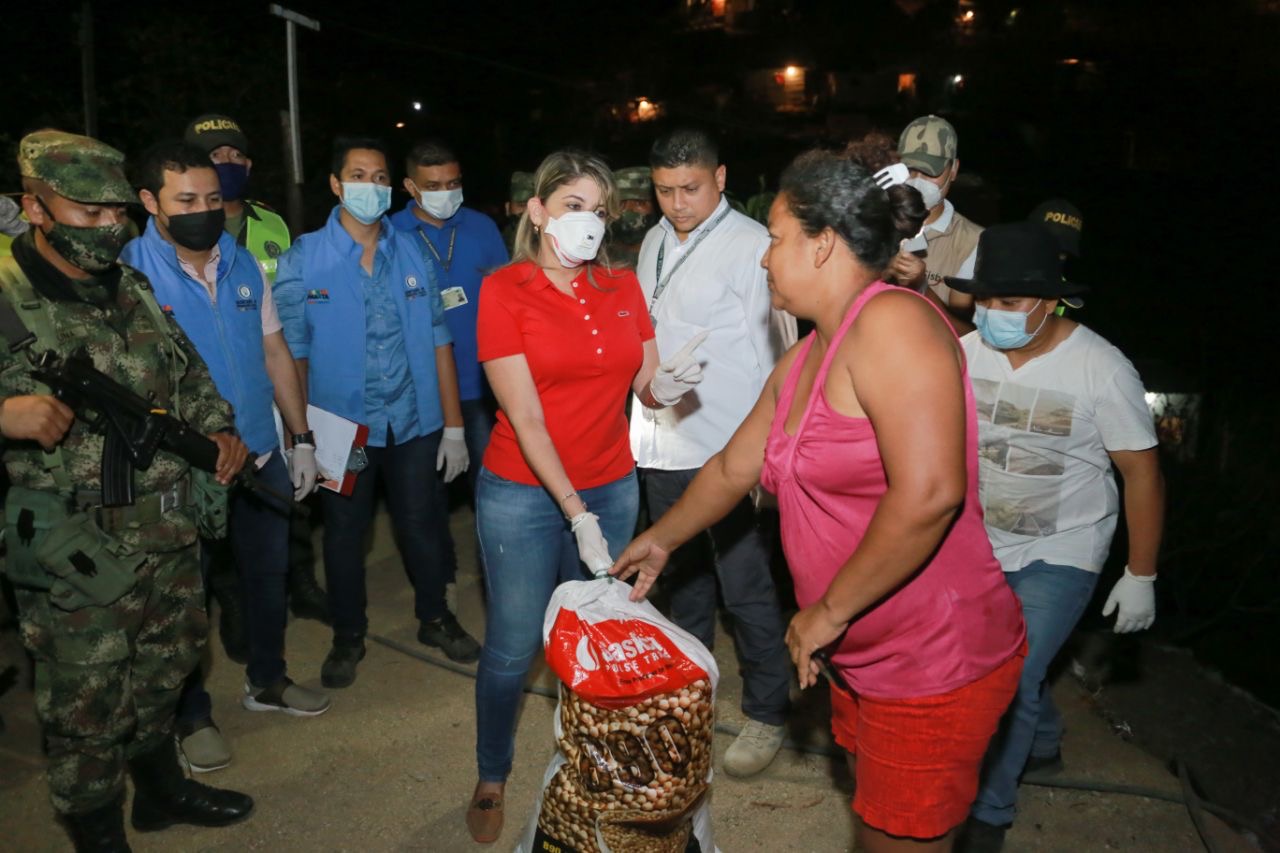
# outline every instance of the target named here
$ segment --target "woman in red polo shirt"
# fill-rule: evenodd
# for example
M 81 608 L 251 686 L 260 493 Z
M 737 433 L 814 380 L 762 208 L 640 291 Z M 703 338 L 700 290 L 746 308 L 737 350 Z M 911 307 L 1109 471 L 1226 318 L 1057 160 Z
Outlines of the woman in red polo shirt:
M 478 350 L 501 409 L 478 477 L 477 525 L 486 572 L 487 624 L 476 689 L 478 782 L 466 817 L 474 840 L 492 843 L 501 832 L 503 789 L 512 765 L 515 720 L 525 679 L 533 658 L 542 652 L 541 623 L 551 595 L 559 581 L 585 578 L 580 562 L 594 573 L 603 573 L 634 532 L 639 500 L 624 405 L 632 391 L 651 409 L 672 405 L 701 379 L 701 368 L 687 350 L 660 365 L 648 312 L 635 273 L 595 261 L 609 221 L 618 216 L 613 174 L 599 158 L 567 150 L 548 156 L 535 174 L 535 191 L 518 225 L 513 262 L 484 279 L 479 297 Z

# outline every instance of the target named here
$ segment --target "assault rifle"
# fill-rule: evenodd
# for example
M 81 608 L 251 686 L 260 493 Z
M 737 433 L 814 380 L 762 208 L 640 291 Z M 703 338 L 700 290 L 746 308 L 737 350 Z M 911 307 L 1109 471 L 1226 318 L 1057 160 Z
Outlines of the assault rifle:
M 182 458 L 195 468 L 211 473 L 215 472 L 219 451 L 217 443 L 198 432 L 187 423 L 98 370 L 83 347 L 64 358 L 51 350 L 32 357 L 32 377 L 50 388 L 54 396 L 66 404 L 94 431 L 105 436 L 101 463 L 102 503 L 104 507 L 131 506 L 135 501 L 134 470 L 150 468 L 157 451 L 166 450 Z M 284 513 L 294 509 L 305 513 L 307 508 L 295 505 L 291 495 L 282 494 L 257 481 L 254 475 L 254 454 L 236 477 L 237 482 L 270 498 Z

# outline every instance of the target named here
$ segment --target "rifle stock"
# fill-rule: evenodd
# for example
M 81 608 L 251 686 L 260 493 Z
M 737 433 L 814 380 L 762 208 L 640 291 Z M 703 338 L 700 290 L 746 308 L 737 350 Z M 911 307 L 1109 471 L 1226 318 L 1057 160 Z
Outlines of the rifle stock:
M 170 413 L 98 370 L 83 347 L 65 358 L 50 350 L 33 358 L 32 376 L 45 385 L 94 430 L 105 435 L 101 469 L 103 507 L 131 506 L 135 499 L 134 470 L 149 468 L 159 450 L 169 451 L 199 470 L 215 473 L 219 452 L 217 443 Z M 285 513 L 295 509 L 305 514 L 307 508 L 294 504 L 291 495 L 284 495 L 256 481 L 252 455 L 236 478 L 242 485 L 274 499 Z

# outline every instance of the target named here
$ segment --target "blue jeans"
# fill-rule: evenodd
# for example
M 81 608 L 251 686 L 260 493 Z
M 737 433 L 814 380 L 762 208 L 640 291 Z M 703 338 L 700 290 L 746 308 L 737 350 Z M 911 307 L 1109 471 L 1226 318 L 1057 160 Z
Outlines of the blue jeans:
M 486 571 L 487 623 L 476 686 L 478 772 L 481 781 L 502 782 L 509 775 L 513 761 L 515 724 L 526 676 L 534 658 L 542 653 L 542 624 L 553 591 L 560 582 L 590 577 L 579 560 L 575 539 L 556 501 L 544 488 L 511 482 L 484 468 L 480 473 L 477 500 L 477 527 Z M 634 471 L 622 478 L 597 488 L 578 490 L 591 512 L 597 515 L 611 554 L 616 558 L 633 536 L 640 498 Z
M 487 448 L 495 421 L 493 402 L 489 396 L 477 399 L 460 401 L 464 426 L 464 435 L 469 457 L 467 476 L 473 502 L 478 492 L 478 478 L 484 454 Z M 448 504 L 448 485 L 438 476 L 434 481 L 440 492 L 438 500 L 442 501 L 446 511 L 437 514 L 436 518 L 439 536 L 443 537 L 447 564 L 447 578 L 450 583 L 455 579 L 457 570 L 456 549 L 449 525 Z M 483 567 L 477 546 L 477 560 Z
M 673 552 L 661 584 L 669 596 L 669 615 L 673 622 L 699 639 L 709 649 L 713 649 L 717 608 L 716 581 L 731 617 L 737 653 L 743 667 L 742 711 L 748 718 L 770 725 L 783 725 L 787 713 L 793 666 L 784 642 L 786 627 L 770 568 L 769 554 L 762 540 L 752 502 L 745 498 L 726 517 Z M 674 470 L 643 469 L 642 476 L 650 519 L 656 522 L 684 493 L 700 469 Z
M 1053 701 L 1046 675 L 1053 660 L 1071 633 L 1091 598 L 1099 575 L 1078 568 L 1035 561 L 1018 571 L 1005 573 L 1005 578 L 1021 602 L 1027 633 L 1028 650 L 1017 692 L 985 756 L 979 791 L 971 812 L 978 820 L 995 825 L 1007 825 L 1013 821 L 1016 811 L 1018 781 L 1029 756 L 1048 757 L 1059 751 L 1062 731 L 1061 717 Z
M 367 447 L 368 467 L 357 475 L 353 492 L 348 498 L 327 490 L 321 494 L 325 520 L 323 545 L 327 590 L 336 638 L 350 639 L 361 638 L 367 633 L 365 566 L 365 535 L 373 519 L 377 486 L 384 483 L 394 535 L 404 565 L 411 578 L 415 592 L 415 614 L 420 622 L 432 621 L 445 615 L 446 559 L 435 516 L 447 513 L 447 507 L 439 502 L 440 490 L 429 484 L 437 478 L 436 457 L 443 431 L 438 430 L 428 435 L 380 448 Z
M 287 618 L 287 588 L 289 509 L 272 497 L 238 488 L 233 492 L 230 504 L 229 541 L 201 543 L 201 568 L 207 577 L 216 550 L 229 546 L 238 573 L 249 656 L 247 678 L 251 684 L 260 687 L 269 686 L 285 675 L 284 641 Z M 177 718 L 185 722 L 195 722 L 211 716 L 212 703 L 203 683 L 203 669 L 198 667 L 188 679 L 179 703 Z M 292 495 L 292 483 L 282 453 L 275 452 L 255 477 L 259 482 L 282 495 Z

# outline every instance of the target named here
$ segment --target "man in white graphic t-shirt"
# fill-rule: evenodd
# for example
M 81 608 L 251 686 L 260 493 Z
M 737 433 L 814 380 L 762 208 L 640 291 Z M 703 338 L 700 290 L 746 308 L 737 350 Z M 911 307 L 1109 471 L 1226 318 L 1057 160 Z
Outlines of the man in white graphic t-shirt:
M 1129 359 L 1089 328 L 1054 313 L 1060 302 L 1079 308 L 1084 287 L 1063 280 L 1058 244 L 1038 223 L 1025 222 L 991 227 L 980 235 L 974 277 L 945 279 L 951 288 L 974 296 L 976 330 L 962 338 L 978 409 L 980 493 L 989 537 L 1007 579 L 1022 603 L 1028 636 L 1028 652 L 1017 694 L 989 750 L 978 795 L 963 835 L 962 849 L 997 850 L 1015 813 L 1018 779 L 1025 770 L 1060 766 L 1061 722 L 1045 682 L 1046 670 L 1087 606 L 1108 553 L 1120 510 L 1115 469 L 1123 476 L 1129 564 L 1107 599 L 1102 615 L 1116 614 L 1117 634 L 1149 628 L 1155 617 L 1154 585 L 1164 512 L 1164 488 L 1157 455 L 1157 438 L 1140 379 Z

